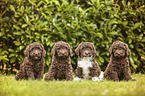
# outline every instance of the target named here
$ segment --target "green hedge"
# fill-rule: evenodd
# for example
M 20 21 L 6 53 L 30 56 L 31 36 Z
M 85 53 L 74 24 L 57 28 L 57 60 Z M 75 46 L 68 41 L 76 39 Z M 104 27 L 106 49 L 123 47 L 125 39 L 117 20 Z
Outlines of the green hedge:
M 45 47 L 47 54 L 45 58 L 46 62 L 45 67 L 45 72 L 47 72 L 49 67 L 51 63 L 51 49 L 57 41 L 64 41 L 70 44 L 73 50 L 72 63 L 75 70 L 77 57 L 74 51 L 78 44 L 84 41 L 95 43 L 94 44 L 97 52 L 96 59 L 100 66 L 102 70 L 105 70 L 110 58 L 109 53 L 109 48 L 114 41 L 120 40 L 128 44 L 130 49 L 131 49 L 131 53 L 129 57 L 132 72 L 144 72 L 145 70 L 145 26 L 144 28 L 145 22 L 145 7 L 144 0 L 136 0 L 131 2 L 123 0 L 122 2 L 118 2 L 113 0 L 87 0 L 83 2 L 83 0 L 2 0 L 0 3 L 1 14 L 0 15 L 0 65 L 0 71 L 7 74 L 16 73 L 19 69 L 20 64 L 23 62 L 24 57 L 23 53 L 27 45 L 33 42 L 37 42 L 42 43 Z

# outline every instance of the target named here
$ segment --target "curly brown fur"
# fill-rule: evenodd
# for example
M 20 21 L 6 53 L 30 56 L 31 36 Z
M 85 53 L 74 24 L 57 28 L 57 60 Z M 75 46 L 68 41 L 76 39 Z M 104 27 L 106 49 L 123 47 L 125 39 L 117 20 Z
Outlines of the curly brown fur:
M 25 51 L 24 52 L 25 56 L 26 56 L 23 62 L 20 66 L 20 70 L 19 71 L 16 75 L 15 78 L 16 80 L 27 79 L 41 79 L 43 78 L 44 66 L 45 61 L 44 57 L 46 53 L 46 52 L 43 45 L 39 43 L 35 42 L 27 46 Z
M 132 79 L 131 75 L 131 71 L 129 67 L 129 62 L 128 57 L 130 53 L 130 51 L 127 44 L 124 43 L 120 41 L 117 41 L 113 43 L 110 48 L 109 51 L 111 55 L 109 63 L 104 73 L 104 77 L 109 80 L 119 81 L 122 80 L 128 81 L 128 80 Z
M 45 75 L 45 79 L 46 81 L 53 80 L 72 80 L 73 78 L 73 69 L 71 63 L 70 55 L 72 54 L 72 51 L 69 44 L 65 42 L 61 41 L 57 42 L 53 47 L 51 52 L 52 56 L 52 62 L 50 68 L 49 67 L 49 72 Z
M 95 59 L 96 53 L 96 51 L 93 43 L 87 42 L 84 42 L 80 43 L 78 47 L 77 47 L 75 51 L 78 57 L 78 62 L 81 62 L 84 63 L 79 66 L 80 65 L 78 63 L 77 67 L 76 72 L 76 77 L 78 77 L 82 79 L 92 79 L 92 77 L 98 77 L 100 75 L 101 71 L 101 70 L 98 64 Z M 89 73 L 85 74 L 89 76 L 84 76 L 83 68 L 81 67 L 79 67 L 82 66 L 86 66 L 85 61 L 88 57 L 89 58 L 91 59 L 87 62 L 92 62 L 89 64 L 92 64 L 91 67 L 90 66 L 87 70 L 89 71 L 87 72 Z

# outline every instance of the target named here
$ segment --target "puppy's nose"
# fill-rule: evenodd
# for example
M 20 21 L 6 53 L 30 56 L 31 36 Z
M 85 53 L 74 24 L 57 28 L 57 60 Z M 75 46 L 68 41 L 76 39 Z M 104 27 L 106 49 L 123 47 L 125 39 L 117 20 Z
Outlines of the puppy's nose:
M 122 55 L 123 54 L 121 50 L 117 50 L 117 54 L 120 55 Z
M 64 53 L 66 52 L 61 52 L 62 55 L 66 54 Z
M 66 50 L 60 50 L 60 53 L 64 55 L 66 52 Z
M 88 55 L 91 53 L 89 51 L 85 51 L 85 54 Z
M 36 51 L 35 50 L 34 55 L 39 55 L 39 53 L 40 52 Z

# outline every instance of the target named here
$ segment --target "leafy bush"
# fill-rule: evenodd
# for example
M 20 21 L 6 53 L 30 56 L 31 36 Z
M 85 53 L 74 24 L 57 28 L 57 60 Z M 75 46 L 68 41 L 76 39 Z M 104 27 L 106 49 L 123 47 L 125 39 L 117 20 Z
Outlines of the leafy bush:
M 76 66 L 77 57 L 74 51 L 78 44 L 84 41 L 91 42 L 95 45 L 97 53 L 96 59 L 102 69 L 104 71 L 109 61 L 109 48 L 114 41 L 120 40 L 128 44 L 131 50 L 130 61 L 131 67 L 133 72 L 144 72 L 145 64 L 144 59 L 145 61 L 145 28 L 144 26 L 145 22 L 144 1 L 124 2 L 126 1 L 118 2 L 122 4 L 122 5 L 117 4 L 111 0 L 86 0 L 85 4 L 80 0 L 39 0 L 2 0 L 0 4 L 1 11 L 0 20 L 1 25 L 0 28 L 1 32 L 0 33 L 0 50 L 1 54 L 0 61 L 1 66 L 0 69 L 3 73 L 15 73 L 18 69 L 24 58 L 24 54 L 23 53 L 27 45 L 33 42 L 37 42 L 42 43 L 45 47 L 47 54 L 45 58 L 46 60 L 45 68 L 45 72 L 47 72 L 49 67 L 51 63 L 51 49 L 56 41 L 64 41 L 70 44 L 72 49 L 73 49 L 72 64 L 75 70 Z M 133 5 L 137 5 L 137 7 L 132 7 Z M 121 8 L 123 5 L 123 9 Z

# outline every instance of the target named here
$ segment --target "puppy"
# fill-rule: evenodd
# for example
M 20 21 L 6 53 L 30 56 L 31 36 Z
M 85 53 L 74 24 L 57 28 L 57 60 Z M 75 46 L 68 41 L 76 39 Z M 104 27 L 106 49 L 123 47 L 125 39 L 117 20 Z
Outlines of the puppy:
M 129 67 L 129 61 L 128 57 L 130 53 L 130 51 L 127 44 L 124 43 L 120 41 L 117 41 L 113 43 L 110 48 L 109 51 L 111 55 L 109 63 L 104 73 L 104 78 L 108 79 L 109 80 L 119 81 L 123 80 L 127 81 L 129 80 L 133 80 L 133 81 L 136 79 L 132 79 L 131 75 L 131 71 Z
M 77 47 L 75 51 L 78 57 L 78 63 L 76 71 L 76 75 L 74 79 L 74 81 L 85 80 L 92 79 L 94 81 L 100 80 L 99 79 L 98 77 L 100 76 L 101 70 L 98 64 L 95 59 L 96 51 L 94 46 L 93 43 L 87 42 L 83 42 L 81 43 L 80 43 L 78 47 Z M 102 77 L 102 74 L 101 75 Z
M 26 56 L 23 62 L 20 66 L 20 70 L 19 71 L 16 75 L 15 78 L 16 80 L 27 79 L 42 79 L 43 77 L 44 67 L 45 61 L 44 57 L 46 53 L 45 49 L 44 51 L 44 46 L 42 44 L 35 42 L 27 46 L 25 51 L 24 52 L 25 56 Z
M 46 81 L 53 80 L 72 80 L 73 78 L 73 69 L 71 65 L 71 61 L 70 56 L 72 53 L 72 51 L 69 44 L 65 42 L 61 41 L 57 42 L 53 47 L 51 52 L 52 54 L 52 61 L 51 65 L 49 69 L 49 72 L 45 75 L 45 79 Z

